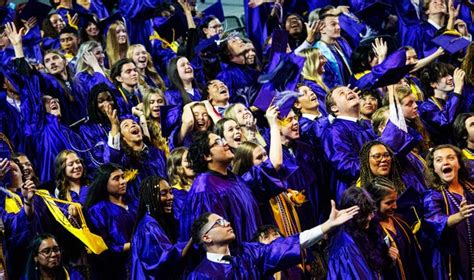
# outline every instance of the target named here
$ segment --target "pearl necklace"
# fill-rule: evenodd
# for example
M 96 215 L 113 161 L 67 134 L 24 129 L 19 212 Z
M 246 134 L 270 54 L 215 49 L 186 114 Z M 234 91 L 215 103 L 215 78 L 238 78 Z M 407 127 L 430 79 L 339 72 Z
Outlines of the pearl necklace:
M 474 279 L 474 251 L 473 247 L 472 236 L 471 225 L 469 217 L 468 216 L 465 220 L 466 222 L 468 234 L 468 240 L 470 252 L 471 267 L 471 271 L 472 279 Z M 460 208 L 461 208 L 459 204 L 453 196 L 447 189 L 446 191 L 447 197 L 449 198 L 458 209 L 460 212 Z

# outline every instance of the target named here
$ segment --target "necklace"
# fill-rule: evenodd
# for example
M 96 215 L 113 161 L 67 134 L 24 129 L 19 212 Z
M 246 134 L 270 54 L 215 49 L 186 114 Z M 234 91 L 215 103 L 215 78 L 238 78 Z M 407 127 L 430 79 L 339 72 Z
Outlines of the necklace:
M 472 238 L 472 234 L 471 225 L 469 217 L 465 219 L 467 227 L 468 235 L 468 243 L 470 252 L 471 268 L 471 275 L 474 276 L 474 252 Z M 447 197 L 449 198 L 458 209 L 460 212 L 460 208 L 461 208 L 459 204 L 453 196 L 447 189 L 446 191 Z

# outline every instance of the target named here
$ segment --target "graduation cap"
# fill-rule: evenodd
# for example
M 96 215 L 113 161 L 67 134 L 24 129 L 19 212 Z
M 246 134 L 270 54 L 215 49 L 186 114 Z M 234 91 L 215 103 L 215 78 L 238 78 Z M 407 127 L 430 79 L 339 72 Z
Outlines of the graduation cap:
M 117 12 L 112 15 L 100 21 L 99 20 L 98 26 L 101 32 L 101 33 L 105 35 L 112 24 L 118 21 L 125 23 L 125 21 L 123 17 L 121 16 L 120 12 Z
M 373 89 L 389 85 L 398 83 L 407 74 L 414 68 L 415 64 L 410 64 L 406 65 L 406 51 L 402 49 L 395 52 L 390 55 L 380 64 L 374 66 L 370 72 L 359 79 L 355 81 L 352 77 L 350 83 L 355 86 L 362 90 L 365 89 Z
M 359 42 L 362 38 L 360 34 L 367 28 L 365 24 L 363 23 L 362 23 L 352 16 L 341 13 L 339 16 L 339 23 L 341 28 L 345 34 L 347 36 L 351 38 L 353 42 Z
M 262 91 L 259 94 L 253 105 L 265 112 L 269 107 L 273 105 L 278 107 L 280 113 L 279 117 L 283 119 L 288 115 L 297 99 L 301 95 L 299 92 L 291 91 L 291 90 L 279 92 L 278 90 L 273 92 L 267 88 Z
M 93 14 L 87 13 L 78 13 L 79 21 L 79 27 L 82 28 L 86 28 L 89 23 L 92 22 L 97 25 L 97 26 L 100 30 L 99 22 L 98 18 Z
M 447 31 L 431 40 L 433 42 L 451 54 L 453 54 L 465 49 L 470 43 L 470 41 L 463 37 L 460 33 L 453 31 Z
M 32 17 L 36 17 L 38 22 L 38 23 L 42 23 L 44 20 L 48 15 L 52 8 L 52 6 L 45 4 L 41 2 L 37 2 L 29 1 L 22 9 L 20 13 L 19 14 L 20 19 L 25 20 L 27 20 Z
M 160 120 L 162 135 L 164 137 L 169 137 L 171 134 L 173 130 L 179 123 L 180 117 L 181 119 L 182 112 L 179 106 L 173 105 L 165 105 L 159 107 L 160 111 Z M 169 116 L 174 116 L 172 117 Z
M 155 29 L 159 35 L 170 43 L 185 35 L 188 29 L 186 18 L 184 14 L 179 12 L 177 12 L 163 22 L 158 23 L 154 21 L 154 25 Z
M 225 20 L 224 12 L 221 1 L 219 0 L 217 2 L 211 5 L 201 12 L 204 14 L 204 18 L 208 16 L 214 16 L 220 20 L 222 22 L 226 21 Z
M 381 25 L 387 17 L 388 11 L 391 7 L 391 5 L 381 2 L 377 1 L 373 3 L 368 5 L 356 12 L 355 13 L 356 16 L 361 20 L 365 22 L 369 25 L 373 27 L 381 27 Z
M 200 53 L 218 53 L 219 51 L 219 35 L 214 35 L 213 37 L 206 39 L 200 41 L 196 47 L 195 45 L 194 51 L 197 56 Z

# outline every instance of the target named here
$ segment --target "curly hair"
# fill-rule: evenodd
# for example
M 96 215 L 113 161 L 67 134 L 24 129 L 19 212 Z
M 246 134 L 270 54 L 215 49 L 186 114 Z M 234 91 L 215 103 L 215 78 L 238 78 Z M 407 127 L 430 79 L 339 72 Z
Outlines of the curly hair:
M 427 182 L 428 187 L 437 190 L 441 190 L 448 187 L 448 184 L 441 179 L 434 169 L 434 153 L 438 150 L 446 148 L 452 149 L 455 153 L 459 164 L 458 179 L 460 183 L 464 185 L 468 180 L 468 172 L 465 166 L 465 164 L 462 158 L 462 154 L 460 149 L 450 144 L 443 144 L 435 147 L 430 150 L 426 158 L 426 164 L 425 175 Z
M 204 157 L 210 155 L 209 136 L 212 132 L 204 131 L 200 131 L 193 134 L 193 140 L 191 145 L 189 148 L 188 159 L 190 163 L 191 167 L 196 174 L 204 172 L 208 170 L 208 163 Z
M 474 42 L 471 42 L 469 46 L 467 48 L 466 54 L 461 65 L 461 69 L 465 71 L 466 74 L 465 77 L 466 84 L 473 86 L 474 86 L 474 67 L 472 62 L 474 59 Z
M 393 191 L 397 191 L 394 183 L 390 180 L 388 178 L 379 176 L 374 178 L 370 181 L 363 185 L 363 188 L 367 190 L 371 197 L 374 201 L 378 209 L 380 210 L 380 204 L 383 199 Z
M 399 194 L 403 192 L 406 188 L 406 187 L 400 175 L 398 162 L 394 155 L 393 151 L 385 144 L 380 141 L 374 140 L 368 142 L 364 144 L 359 153 L 360 165 L 360 178 L 362 186 L 366 184 L 372 180 L 377 176 L 372 173 L 370 168 L 370 164 L 369 160 L 371 148 L 375 146 L 380 145 L 384 146 L 390 155 L 391 157 L 391 165 L 389 173 L 387 177 L 392 181 L 393 181 L 397 191 Z
M 191 185 L 193 180 L 185 176 L 184 167 L 182 166 L 182 162 L 183 156 L 188 149 L 189 148 L 183 147 L 178 147 L 173 150 L 167 160 L 167 172 L 172 186 L 179 185 L 183 186 L 184 188 L 189 189 Z

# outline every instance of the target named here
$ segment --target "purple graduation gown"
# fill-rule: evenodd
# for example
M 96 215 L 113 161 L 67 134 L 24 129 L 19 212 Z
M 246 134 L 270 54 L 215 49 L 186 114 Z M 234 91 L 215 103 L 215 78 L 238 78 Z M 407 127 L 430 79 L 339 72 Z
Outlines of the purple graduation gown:
M 211 261 L 206 258 L 202 260 L 200 264 L 195 269 L 187 278 L 188 280 L 201 279 L 213 280 L 222 279 L 247 280 L 268 279 L 276 272 L 283 270 L 298 264 L 301 260 L 301 251 L 298 234 L 285 238 L 278 238 L 268 245 L 257 243 L 242 243 L 235 254 L 232 259 L 231 264 L 217 263 Z
M 164 231 L 156 220 L 148 214 L 145 214 L 138 224 L 132 239 L 131 250 L 131 279 L 178 279 L 180 273 L 178 268 L 182 252 L 187 242 L 180 242 L 173 244 L 166 235 Z
M 212 212 L 217 214 L 228 220 L 234 229 L 237 240 L 248 241 L 252 239 L 253 235 L 261 224 L 261 219 L 257 203 L 251 191 L 243 180 L 228 170 L 228 175 L 223 175 L 212 171 L 208 171 L 197 175 L 188 194 L 186 202 L 182 211 L 180 222 L 180 240 L 184 241 L 188 240 L 191 234 L 191 226 L 195 219 L 205 212 Z
M 327 94 L 327 92 L 318 84 L 314 81 L 306 79 L 302 82 L 311 89 L 316 94 L 319 104 L 319 108 L 318 108 L 321 114 L 326 117 L 328 114 L 325 104 L 325 98 Z
M 120 165 L 127 169 L 131 170 L 135 169 L 139 171 L 134 180 L 128 181 L 127 197 L 138 200 L 139 196 L 139 188 L 142 180 L 149 176 L 157 175 L 167 179 L 166 161 L 166 157 L 163 151 L 151 145 L 145 145 L 145 148 L 143 152 L 143 156 L 139 159 L 134 159 L 121 150 L 117 150 L 106 145 L 104 153 L 104 162 L 112 162 Z
M 323 78 L 324 83 L 330 88 L 332 88 L 338 85 L 347 85 L 349 81 L 351 74 L 348 69 L 344 60 L 341 55 L 342 54 L 350 68 L 350 58 L 352 54 L 352 50 L 349 44 L 343 37 L 337 39 L 337 43 L 341 52 L 339 53 L 334 46 L 327 45 L 327 44 L 321 41 L 317 41 L 315 45 L 322 53 L 328 61 L 324 67 L 325 71 Z
M 461 95 L 450 93 L 445 105 L 440 109 L 433 100 L 434 96 L 419 104 L 418 110 L 420 118 L 430 135 L 430 139 L 437 145 L 442 144 L 447 144 L 452 143 L 451 131 L 453 123 L 457 114 L 461 112 L 463 100 Z M 437 100 L 439 104 L 441 102 Z
M 90 92 L 94 86 L 100 83 L 106 83 L 111 90 L 116 90 L 114 84 L 106 77 L 100 73 L 95 72 L 91 74 L 86 71 L 82 71 L 78 73 L 77 72 L 73 80 L 74 87 L 78 94 L 81 100 L 81 105 L 87 107 L 88 100 L 88 96 Z
M 94 166 L 99 167 L 103 162 L 103 156 L 105 148 L 107 145 L 108 138 L 108 134 L 110 130 L 110 124 L 102 124 L 94 123 L 89 121 L 79 126 L 79 133 L 83 140 L 87 148 L 90 149 L 91 160 Z
M 137 205 L 133 204 L 137 202 L 127 203 L 128 210 L 109 201 L 100 201 L 89 209 L 88 208 L 89 224 L 92 232 L 101 236 L 109 248 L 100 255 L 94 257 L 91 263 L 92 271 L 92 279 L 126 279 L 127 275 L 129 256 L 129 252 L 123 252 L 123 248 L 124 244 L 131 241 L 133 228 L 136 218 Z
M 229 90 L 230 96 L 229 103 L 241 103 L 248 107 L 250 106 L 257 95 L 259 86 L 257 82 L 257 79 L 260 74 L 258 71 L 248 66 L 231 63 L 217 75 L 216 78 L 221 81 L 227 86 Z
M 438 191 L 430 188 L 425 195 L 423 203 L 424 205 L 424 222 L 422 228 L 430 239 L 432 251 L 432 266 L 434 279 L 448 279 L 449 267 L 451 268 L 452 277 L 457 277 L 457 279 L 471 279 L 472 273 L 472 266 L 473 260 L 470 259 L 473 255 L 469 248 L 469 239 L 474 239 L 473 233 L 469 238 L 468 229 L 468 219 L 472 228 L 474 225 L 474 216 L 468 217 L 452 228 L 447 227 L 448 217 L 460 211 L 453 201 L 453 198 L 458 206 L 462 199 L 460 195 L 450 192 L 449 194 L 446 190 Z M 474 204 L 474 194 L 465 188 L 464 194 L 468 204 Z
M 345 230 L 339 230 L 332 238 L 329 245 L 329 251 L 328 270 L 327 279 L 341 279 L 339 280 L 348 279 L 364 279 L 371 280 L 380 279 L 377 273 L 370 268 L 358 246 L 350 235 Z
M 173 212 L 175 219 L 179 221 L 181 216 L 182 210 L 186 201 L 189 192 L 183 189 L 172 188 L 173 196 L 174 196 L 173 203 Z

